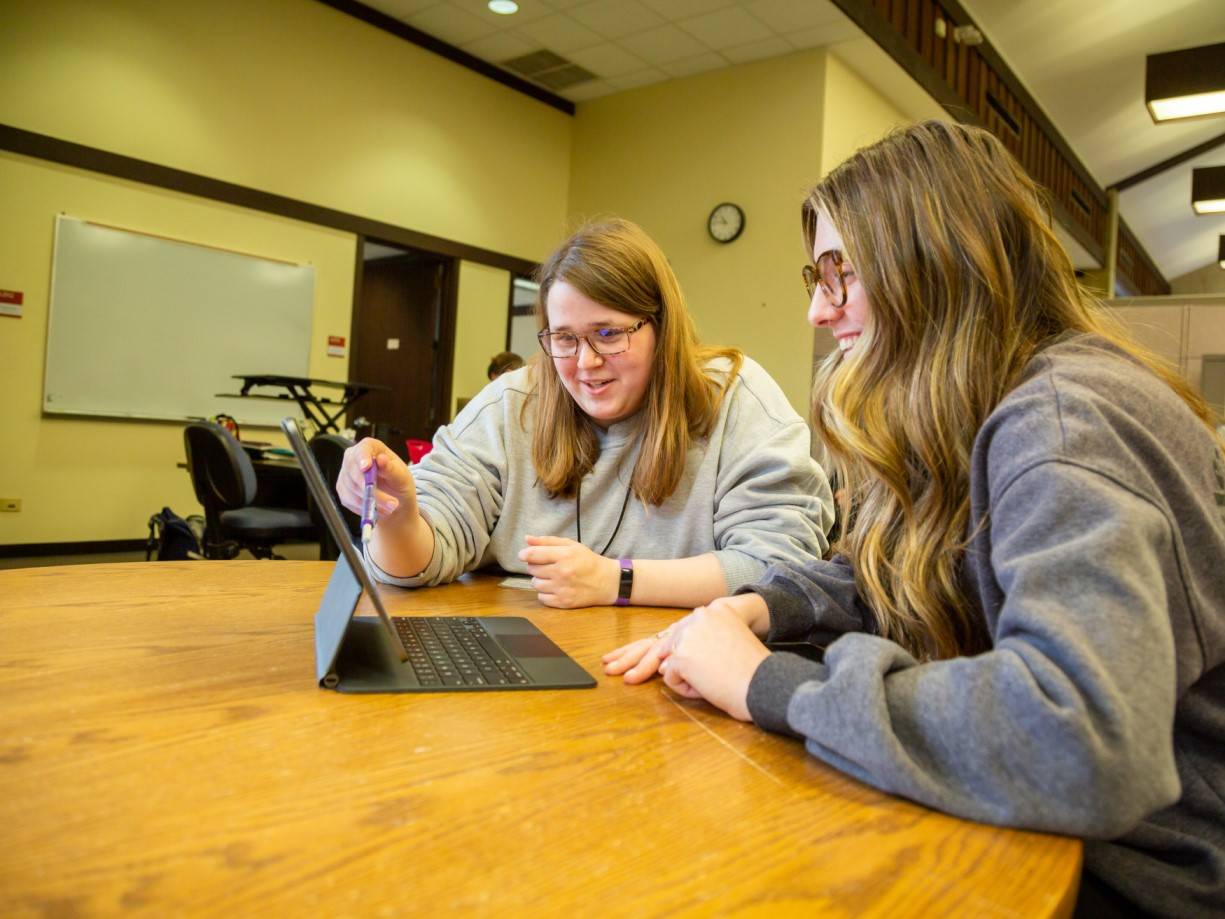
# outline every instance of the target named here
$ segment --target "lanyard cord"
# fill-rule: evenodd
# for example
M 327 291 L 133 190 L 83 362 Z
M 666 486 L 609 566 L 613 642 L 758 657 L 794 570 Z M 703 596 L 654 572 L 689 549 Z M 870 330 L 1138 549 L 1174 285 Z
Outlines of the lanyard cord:
M 614 529 L 603 549 L 598 554 L 603 557 L 618 533 L 626 512 L 632 491 L 631 487 L 627 486 L 626 493 L 621 510 Z M 581 480 L 576 489 L 576 541 L 582 544 L 581 519 Z

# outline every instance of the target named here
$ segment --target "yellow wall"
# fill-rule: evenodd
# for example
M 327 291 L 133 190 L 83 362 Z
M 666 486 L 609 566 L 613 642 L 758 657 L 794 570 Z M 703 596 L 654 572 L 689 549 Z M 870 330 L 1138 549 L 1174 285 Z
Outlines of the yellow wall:
M 825 175 L 860 148 L 878 140 L 894 128 L 910 124 L 913 120 L 850 69 L 835 52 L 826 56 L 825 87 L 825 103 L 822 110 L 823 123 L 820 174 Z
M 564 219 L 571 122 L 567 115 L 322 4 L 305 0 L 47 0 L 6 5 L 0 36 L 0 122 L 529 259 L 539 259 L 558 236 Z
M 806 304 L 799 275 L 806 258 L 800 234 L 799 209 L 806 189 L 851 153 L 910 120 L 832 54 L 818 49 L 695 76 L 580 104 L 576 120 L 569 209 L 573 222 L 602 213 L 615 213 L 637 221 L 660 243 L 678 276 L 703 341 L 740 346 L 773 375 L 797 410 L 807 418 L 813 339 L 805 324 Z M 746 229 L 740 238 L 726 246 L 712 241 L 706 231 L 706 215 L 719 201 L 735 201 L 746 211 Z M 825 332 L 815 340 L 820 351 L 833 345 Z
M 220 245 L 253 254 L 314 265 L 316 272 L 310 375 L 344 380 L 348 361 L 326 356 L 327 334 L 349 334 L 356 239 L 351 235 L 8 154 L 0 154 L 0 188 L 5 188 L 5 219 L 0 227 L 0 286 L 24 292 L 23 316 L 0 325 L 0 366 L 4 367 L 4 384 L 0 401 L 0 496 L 22 498 L 22 512 L 0 514 L 0 544 L 137 538 L 145 533 L 148 516 L 166 504 L 185 515 L 196 507 L 186 472 L 175 466 L 184 459 L 181 424 L 40 416 L 55 214 L 62 213 L 208 245 Z
M 106 0 L 47 0 L 5 6 L 0 34 L 0 122 L 524 258 L 541 259 L 564 230 L 572 118 L 317 2 L 305 0 Z M 40 417 L 53 214 L 57 211 L 168 236 L 316 264 L 316 305 L 311 374 L 343 379 L 348 361 L 324 356 L 327 333 L 348 335 L 355 252 L 352 236 L 14 156 L 0 155 L 5 220 L 0 225 L 0 287 L 25 292 L 25 317 L 0 325 L 0 497 L 23 498 L 23 512 L 0 515 L 0 544 L 126 539 L 144 536 L 148 516 L 165 504 L 184 514 L 195 507 L 185 472 L 174 467 L 183 457 L 179 425 Z
M 677 271 L 704 341 L 741 346 L 770 370 L 798 410 L 806 414 L 812 339 L 804 324 L 798 208 L 806 187 L 850 149 L 905 118 L 832 56 L 819 49 L 716 71 L 583 103 L 574 119 L 318 3 L 301 0 L 185 0 L 171 4 L 149 0 L 50 0 L 7 7 L 0 35 L 0 122 L 533 260 L 544 257 L 568 227 L 586 216 L 613 212 L 636 220 L 658 239 Z M 177 425 L 44 419 L 39 415 L 53 213 L 57 211 L 148 231 L 316 264 L 316 324 L 311 373 L 340 378 L 342 361 L 322 356 L 326 334 L 348 334 L 354 240 L 346 235 L 12 156 L 0 161 L 7 219 L 0 227 L 0 287 L 26 291 L 25 319 L 0 321 L 0 355 L 8 372 L 0 408 L 0 496 L 24 498 L 23 513 L 0 515 L 0 544 L 130 538 L 143 535 L 148 514 L 162 505 L 192 510 Z M 454 396 L 471 395 L 480 385 L 489 356 L 503 346 L 507 277 L 504 273 L 466 262 L 461 269 Z M 706 232 L 706 215 L 721 200 L 738 202 L 748 215 L 744 236 L 728 246 L 714 243 Z
M 458 310 L 452 384 L 452 417 L 458 400 L 475 396 L 488 382 L 487 371 L 490 358 L 505 349 L 511 272 L 475 263 L 461 260 L 458 299 Z
M 798 229 L 799 206 L 805 187 L 816 178 L 820 156 L 824 53 L 818 50 L 742 65 L 581 103 L 576 114 L 569 206 L 572 222 L 608 212 L 637 221 L 661 246 L 675 270 L 704 342 L 740 346 L 774 376 L 798 410 L 806 412 L 811 344 L 803 326 L 805 305 L 800 273 L 804 255 Z M 739 204 L 746 214 L 745 233 L 731 244 L 719 244 L 709 237 L 705 223 L 712 208 L 723 200 Z

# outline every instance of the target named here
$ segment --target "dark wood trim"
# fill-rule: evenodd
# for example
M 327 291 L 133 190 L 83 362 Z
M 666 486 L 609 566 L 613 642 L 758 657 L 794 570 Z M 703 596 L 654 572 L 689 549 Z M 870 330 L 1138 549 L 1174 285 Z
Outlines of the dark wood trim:
M 912 46 L 906 33 L 897 30 L 881 12 L 882 5 L 871 0 L 833 0 L 834 5 L 850 19 L 956 120 L 990 129 L 968 106 L 966 102 L 949 83 L 939 66 L 928 66 L 918 48 L 932 48 L 932 3 L 924 3 L 917 46 Z M 979 94 L 991 86 L 1002 86 L 1013 98 L 1013 104 L 1023 109 L 1037 131 L 1022 127 L 1021 148 L 1043 158 L 1048 166 L 1054 166 L 1056 157 L 1063 158 L 1071 177 L 1055 183 L 1079 190 L 1077 197 L 1103 211 L 1107 208 L 1105 191 L 1071 149 L 1037 102 L 1020 82 L 988 40 L 971 48 L 989 68 L 987 87 L 980 86 L 977 76 L 971 72 L 968 84 Z M 1099 262 L 1104 260 L 1104 244 L 1058 200 L 1051 200 L 1052 212 L 1068 232 Z M 948 14 L 949 26 L 974 24 L 974 19 L 957 0 L 939 0 L 939 6 Z M 1059 193 L 1059 187 L 1051 187 L 1052 199 Z M 967 49 L 959 45 L 959 55 Z
M 366 237 L 359 233 L 356 238 L 356 258 L 354 272 L 353 297 L 351 307 L 351 323 L 350 328 L 348 362 L 346 379 L 351 380 L 355 378 L 355 363 L 359 336 L 365 260 L 364 251 Z M 346 427 L 355 428 L 354 420 L 363 414 L 356 406 L 352 406 L 346 414 Z
M 1082 182 L 1100 198 L 1099 203 L 1105 203 L 1104 192 L 1080 159 L 1072 150 L 1038 103 L 1017 78 L 1009 66 L 984 36 L 984 41 L 974 48 L 994 70 L 1010 91 L 1025 108 L 1052 144 L 1074 170 Z M 973 17 L 957 0 L 940 0 L 941 4 L 956 18 L 959 24 L 972 24 L 978 27 Z
M 1069 214 L 1066 209 L 1052 194 L 1048 200 L 1054 219 L 1058 220 L 1060 224 L 1099 264 L 1104 265 L 1105 261 L 1105 247 L 1103 243 L 1095 238 L 1090 232 Z
M 507 312 L 504 351 L 508 351 L 511 349 L 513 325 L 513 321 L 515 314 L 515 308 L 514 304 L 515 296 L 515 277 L 513 274 L 508 285 L 507 300 Z
M 1138 172 L 1107 187 L 1120 191 L 1127 189 L 1169 169 L 1181 164 L 1225 143 L 1225 132 L 1211 139 Z
M 442 256 L 459 258 L 519 273 L 529 273 L 537 266 L 534 261 L 488 250 L 326 207 L 67 141 L 0 123 L 0 149 L 11 152 L 178 192 L 374 238 L 410 248 L 422 249 Z
M 0 558 L 27 558 L 63 555 L 78 555 L 112 553 L 144 550 L 147 545 L 147 539 L 128 539 L 126 540 L 107 540 L 72 542 L 17 544 L 0 545 Z
M 437 425 L 449 424 L 453 417 L 452 386 L 457 318 L 460 268 L 458 260 L 453 259 L 443 264 L 440 291 L 440 326 L 434 365 L 435 369 L 434 402 Z
M 447 59 L 571 116 L 575 115 L 575 104 L 568 100 L 477 57 L 355 0 L 317 0 L 322 4 L 355 18 Z

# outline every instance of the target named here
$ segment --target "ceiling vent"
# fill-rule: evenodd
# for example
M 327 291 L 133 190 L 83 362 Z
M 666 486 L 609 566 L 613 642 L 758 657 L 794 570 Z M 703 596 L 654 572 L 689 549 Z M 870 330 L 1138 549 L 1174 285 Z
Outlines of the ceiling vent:
M 501 62 L 501 66 L 554 90 L 564 89 L 596 78 L 594 74 L 549 50 L 542 50 Z

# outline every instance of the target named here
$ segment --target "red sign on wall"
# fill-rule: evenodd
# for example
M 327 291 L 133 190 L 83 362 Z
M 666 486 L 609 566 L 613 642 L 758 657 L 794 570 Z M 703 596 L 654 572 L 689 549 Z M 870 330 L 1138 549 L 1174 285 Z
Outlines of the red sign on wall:
M 0 290 L 0 316 L 7 316 L 19 319 L 22 315 L 23 292 L 19 291 L 5 290 Z

